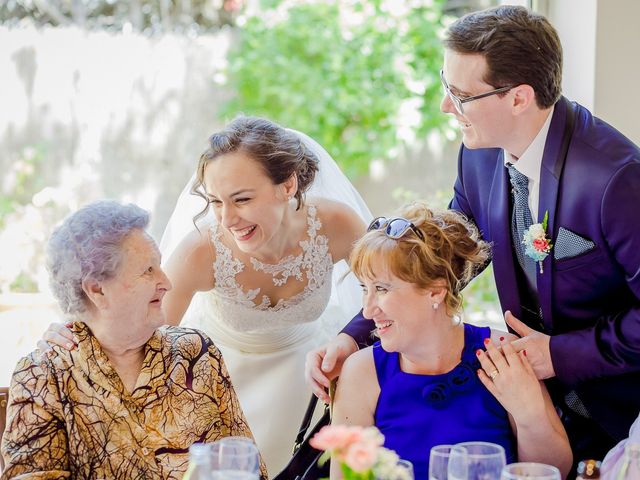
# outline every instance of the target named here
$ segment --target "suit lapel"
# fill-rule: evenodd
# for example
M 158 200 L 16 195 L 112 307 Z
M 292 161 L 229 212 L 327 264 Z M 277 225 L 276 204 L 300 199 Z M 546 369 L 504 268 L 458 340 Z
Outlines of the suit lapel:
M 563 97 L 556 103 L 545 145 L 541 168 L 539 199 L 538 220 L 542 220 L 546 212 L 548 212 L 547 234 L 550 238 L 553 244 L 557 235 L 557 223 L 556 214 L 560 179 L 566 156 L 561 153 L 567 113 L 567 100 Z M 553 250 L 543 262 L 543 274 L 537 268 L 537 287 L 540 306 L 542 310 L 543 320 L 548 331 L 551 332 L 552 322 L 552 288 L 554 269 Z
M 516 268 L 520 268 L 514 262 L 513 247 L 511 235 L 511 222 L 509 208 L 510 188 L 507 170 L 504 166 L 504 150 L 500 150 L 495 164 L 495 168 L 491 191 L 489 197 L 489 221 L 490 237 L 493 244 L 493 266 L 497 289 L 503 311 L 510 310 L 516 317 L 521 318 L 522 314 L 516 274 Z

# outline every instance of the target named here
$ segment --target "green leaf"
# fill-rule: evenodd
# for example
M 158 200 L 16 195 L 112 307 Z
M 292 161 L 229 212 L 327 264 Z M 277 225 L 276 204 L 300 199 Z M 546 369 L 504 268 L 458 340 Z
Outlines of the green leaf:
M 546 234 L 547 229 L 548 219 L 548 215 L 549 217 L 548 211 L 546 211 L 542 222 L 542 227 Z
M 439 112 L 441 90 L 438 72 L 443 58 L 439 35 L 443 27 L 442 0 L 436 0 L 429 6 L 406 7 L 400 12 L 382 12 L 380 0 L 366 0 L 361 2 L 327 1 L 294 1 L 283 3 L 262 1 L 264 9 L 248 20 L 239 34 L 238 42 L 229 53 L 228 86 L 235 90 L 235 95 L 221 110 L 223 118 L 229 119 L 240 113 L 265 116 L 285 126 L 303 131 L 320 142 L 350 177 L 367 174 L 371 160 L 394 161 L 403 147 L 397 135 L 402 123 L 401 107 L 405 101 L 419 100 L 418 121 L 410 127 L 420 137 L 433 128 L 446 129 L 447 118 Z M 424 90 L 415 90 L 415 85 L 424 85 Z

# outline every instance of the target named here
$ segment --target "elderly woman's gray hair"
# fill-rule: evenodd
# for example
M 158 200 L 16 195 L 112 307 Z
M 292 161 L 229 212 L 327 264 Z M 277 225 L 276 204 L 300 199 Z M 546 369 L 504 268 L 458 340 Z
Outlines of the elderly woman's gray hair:
M 82 287 L 83 281 L 88 280 L 102 281 L 113 277 L 119 268 L 122 258 L 121 246 L 125 238 L 135 229 L 145 230 L 149 222 L 149 213 L 134 204 L 123 205 L 115 201 L 102 200 L 87 205 L 69 216 L 52 234 L 47 245 L 47 266 L 50 276 L 50 286 L 63 312 L 67 314 L 75 315 L 87 311 L 86 296 Z

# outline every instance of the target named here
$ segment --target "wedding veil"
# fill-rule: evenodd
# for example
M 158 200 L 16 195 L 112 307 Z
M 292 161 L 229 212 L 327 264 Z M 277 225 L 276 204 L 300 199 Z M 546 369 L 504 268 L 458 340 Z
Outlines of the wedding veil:
M 327 151 L 314 140 L 305 134 L 294 130 L 289 130 L 297 135 L 319 160 L 319 169 L 310 188 L 307 192 L 307 196 L 312 196 L 326 198 L 346 204 L 358 214 L 367 226 L 371 220 L 372 215 L 361 196 L 342 172 Z M 330 316 L 336 321 L 336 325 L 327 325 L 331 329 L 335 329 L 335 333 L 359 311 L 362 306 L 362 291 L 352 272 L 345 276 L 350 269 L 344 260 L 334 265 L 332 280 L 332 291 L 327 310 L 337 311 Z M 204 201 L 201 197 L 191 194 L 191 187 L 195 179 L 195 173 L 181 193 L 160 242 L 160 249 L 164 259 L 168 259 L 182 239 L 194 228 L 193 217 L 203 209 Z M 200 228 L 216 223 L 214 214 L 210 211 L 197 223 Z

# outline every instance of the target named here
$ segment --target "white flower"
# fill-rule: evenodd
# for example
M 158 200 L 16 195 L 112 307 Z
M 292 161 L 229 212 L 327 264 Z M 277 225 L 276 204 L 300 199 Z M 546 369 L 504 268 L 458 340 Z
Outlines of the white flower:
M 528 231 L 532 238 L 544 238 L 545 236 L 545 231 L 543 225 L 540 223 L 535 224 L 531 225 Z
M 374 467 L 374 472 L 378 478 L 394 478 L 393 476 L 395 472 L 397 463 L 399 459 L 398 455 L 393 451 L 385 448 L 381 448 L 378 452 L 378 457 L 376 463 Z
M 376 446 L 382 446 L 384 442 L 384 437 L 378 429 L 374 427 L 368 427 L 363 430 L 363 438 L 367 441 L 371 443 Z

